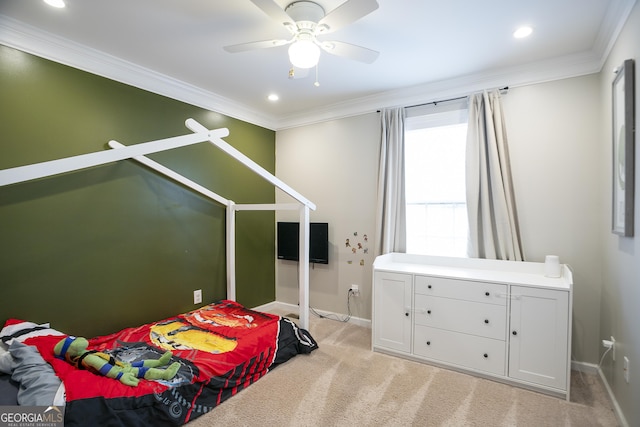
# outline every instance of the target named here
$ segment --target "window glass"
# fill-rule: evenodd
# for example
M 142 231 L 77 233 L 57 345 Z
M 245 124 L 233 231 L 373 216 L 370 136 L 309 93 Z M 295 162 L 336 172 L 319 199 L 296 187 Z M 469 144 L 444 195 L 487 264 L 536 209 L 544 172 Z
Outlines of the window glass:
M 431 114 L 407 118 L 405 132 L 405 169 L 407 216 L 407 252 L 419 254 L 466 257 L 468 225 L 466 206 L 465 173 L 465 153 L 467 126 L 465 110 L 457 110 L 451 112 Z

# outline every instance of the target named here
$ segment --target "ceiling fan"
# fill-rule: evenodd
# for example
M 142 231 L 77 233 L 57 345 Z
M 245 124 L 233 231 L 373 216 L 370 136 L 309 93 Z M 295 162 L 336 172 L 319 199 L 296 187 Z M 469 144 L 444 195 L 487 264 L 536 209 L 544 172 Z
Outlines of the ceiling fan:
M 321 49 L 331 54 L 366 63 L 373 63 L 378 56 L 379 52 L 360 46 L 338 41 L 320 41 L 318 37 L 335 31 L 369 14 L 378 8 L 377 0 L 348 0 L 333 10 L 326 14 L 322 6 L 312 1 L 294 1 L 283 9 L 273 0 L 250 0 L 254 4 L 275 21 L 285 27 L 293 36 L 289 39 L 275 39 L 238 44 L 223 47 L 227 52 L 234 53 L 257 49 L 269 48 L 289 45 L 289 59 L 294 67 L 302 69 L 312 68 L 317 65 Z

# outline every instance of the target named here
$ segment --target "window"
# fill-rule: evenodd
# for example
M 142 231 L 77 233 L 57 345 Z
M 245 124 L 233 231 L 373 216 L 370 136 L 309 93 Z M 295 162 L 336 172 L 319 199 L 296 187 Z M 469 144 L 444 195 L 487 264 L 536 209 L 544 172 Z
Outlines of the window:
M 465 175 L 465 153 L 467 126 L 466 110 L 459 107 L 447 111 L 408 116 L 405 123 L 405 165 L 407 228 L 407 252 L 418 254 L 466 257 L 468 226 L 466 206 Z

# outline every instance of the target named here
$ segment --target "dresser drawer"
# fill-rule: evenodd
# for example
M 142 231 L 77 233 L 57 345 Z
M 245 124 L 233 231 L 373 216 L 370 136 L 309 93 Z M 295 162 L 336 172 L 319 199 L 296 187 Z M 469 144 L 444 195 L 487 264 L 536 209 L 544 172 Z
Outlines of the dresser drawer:
M 414 305 L 414 320 L 417 325 L 429 326 L 456 332 L 460 332 L 504 341 L 506 336 L 506 306 L 469 301 L 420 295 L 416 294 Z
M 415 275 L 415 293 L 418 294 L 459 299 L 506 306 L 507 285 L 502 284 L 468 281 L 453 279 L 447 279 L 438 277 Z
M 503 376 L 505 372 L 505 354 L 506 346 L 505 341 L 490 339 L 423 326 L 416 324 L 414 336 L 414 355 L 456 365 L 466 368 Z

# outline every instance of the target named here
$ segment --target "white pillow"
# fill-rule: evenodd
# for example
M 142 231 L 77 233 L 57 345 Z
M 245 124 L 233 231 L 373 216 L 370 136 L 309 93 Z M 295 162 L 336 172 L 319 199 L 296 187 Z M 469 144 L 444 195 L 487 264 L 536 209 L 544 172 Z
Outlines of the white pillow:
M 49 323 L 40 324 L 24 321 L 20 321 L 15 323 L 6 324 L 4 328 L 0 332 L 0 340 L 6 345 L 10 345 L 14 340 L 22 342 L 31 337 L 51 335 L 58 336 L 58 335 L 62 336 L 63 334 L 55 329 L 51 329 Z

